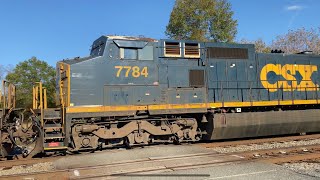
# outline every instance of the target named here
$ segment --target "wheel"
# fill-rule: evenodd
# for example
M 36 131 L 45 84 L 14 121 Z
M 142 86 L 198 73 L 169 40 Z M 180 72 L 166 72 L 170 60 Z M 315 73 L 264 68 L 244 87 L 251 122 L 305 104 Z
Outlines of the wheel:
M 179 137 L 175 136 L 173 140 L 173 144 L 177 145 L 181 145 L 181 139 Z
M 125 147 L 127 148 L 125 149 L 132 149 L 132 147 L 130 145 L 129 139 L 126 137 L 125 137 L 123 142 Z

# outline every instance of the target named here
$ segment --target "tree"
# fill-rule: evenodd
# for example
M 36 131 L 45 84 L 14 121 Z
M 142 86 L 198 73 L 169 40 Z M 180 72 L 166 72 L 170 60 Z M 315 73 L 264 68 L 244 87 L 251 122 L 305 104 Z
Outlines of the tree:
M 269 53 L 271 52 L 271 48 L 260 38 L 254 41 L 247 40 L 243 39 L 239 42 L 242 44 L 254 44 L 255 46 L 255 48 L 256 52 L 263 53 Z
M 2 66 L 4 65 L 0 65 L 0 80 L 3 80 L 4 75 L 5 71 L 4 67 Z
M 12 71 L 13 67 L 12 65 L 1 65 L 0 63 L 0 81 L 4 80 L 4 77 L 9 73 Z
M 226 42 L 232 42 L 234 39 L 237 32 L 237 21 L 233 19 L 233 12 L 231 9 L 231 4 L 226 0 L 176 0 L 175 5 L 171 13 L 169 22 L 166 28 L 166 35 L 170 38 L 179 40 L 184 39 L 196 40 L 203 41 Z
M 43 85 L 47 90 L 47 98 L 49 107 L 53 107 L 55 104 L 55 69 L 49 65 L 45 62 L 37 59 L 36 57 L 32 57 L 32 58 L 22 62 L 16 65 L 16 66 L 11 73 L 7 74 L 6 79 L 10 82 L 16 85 L 16 106 L 25 108 L 32 107 L 32 88 L 35 82 L 42 81 Z
M 316 54 L 320 54 L 320 28 L 316 29 L 312 28 L 311 29 L 299 28 L 301 29 L 294 30 L 290 30 L 287 34 L 278 36 L 276 38 L 272 43 L 272 48 L 275 49 L 280 49 L 284 51 L 286 53 L 297 53 L 308 50 L 312 51 Z

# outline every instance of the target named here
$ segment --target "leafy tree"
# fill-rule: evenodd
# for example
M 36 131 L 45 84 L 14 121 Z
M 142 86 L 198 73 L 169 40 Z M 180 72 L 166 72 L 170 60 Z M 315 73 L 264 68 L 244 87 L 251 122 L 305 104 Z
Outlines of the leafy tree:
M 226 42 L 232 42 L 234 39 L 237 32 L 237 21 L 233 19 L 233 12 L 231 9 L 231 4 L 226 0 L 176 0 L 175 5 L 171 13 L 170 19 L 165 32 L 168 37 L 179 40 L 183 39 L 187 39 L 203 41 Z
M 7 74 L 6 79 L 10 82 L 16 84 L 16 107 L 32 107 L 32 88 L 35 82 L 42 81 L 43 85 L 47 90 L 47 99 L 49 108 L 55 106 L 55 69 L 44 61 L 40 60 L 33 56 L 32 58 L 19 63 L 16 66 L 11 73 Z
M 311 29 L 299 28 L 301 29 L 294 30 L 290 30 L 287 34 L 278 36 L 276 38 L 272 43 L 272 48 L 275 49 L 280 49 L 284 51 L 286 52 L 284 53 L 298 53 L 303 51 L 310 50 L 317 54 L 320 54 L 320 28 L 316 29 L 312 28 Z
M 255 46 L 255 48 L 256 52 L 263 53 L 270 53 L 271 51 L 271 47 L 270 47 L 260 38 L 254 41 L 251 41 L 243 39 L 239 42 L 242 44 L 254 44 Z

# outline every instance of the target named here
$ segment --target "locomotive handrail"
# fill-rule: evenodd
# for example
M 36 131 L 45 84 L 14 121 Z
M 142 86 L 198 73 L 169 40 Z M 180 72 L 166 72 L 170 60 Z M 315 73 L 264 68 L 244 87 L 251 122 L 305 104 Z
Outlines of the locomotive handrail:
M 45 87 L 43 87 L 42 82 L 36 82 L 34 86 L 33 87 L 33 109 L 41 109 L 41 106 L 43 109 L 47 109 L 47 92 Z
M 40 112 L 41 124 L 43 128 L 44 120 L 44 109 L 47 109 L 47 98 L 46 89 L 47 88 L 43 87 L 42 82 L 36 82 L 34 86 L 33 87 L 33 109 L 40 109 Z

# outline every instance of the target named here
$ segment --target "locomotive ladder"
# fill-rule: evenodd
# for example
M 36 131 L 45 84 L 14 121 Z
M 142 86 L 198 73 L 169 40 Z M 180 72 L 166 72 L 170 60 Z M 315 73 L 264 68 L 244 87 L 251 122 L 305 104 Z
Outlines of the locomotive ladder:
M 44 151 L 58 151 L 68 149 L 65 145 L 65 133 L 64 129 L 63 116 L 61 116 L 62 109 L 58 108 L 47 108 L 47 104 L 46 89 L 44 88 L 43 87 L 41 82 L 38 82 L 33 88 L 33 108 L 38 110 L 40 113 L 40 120 L 41 126 L 43 130 L 43 147 Z

